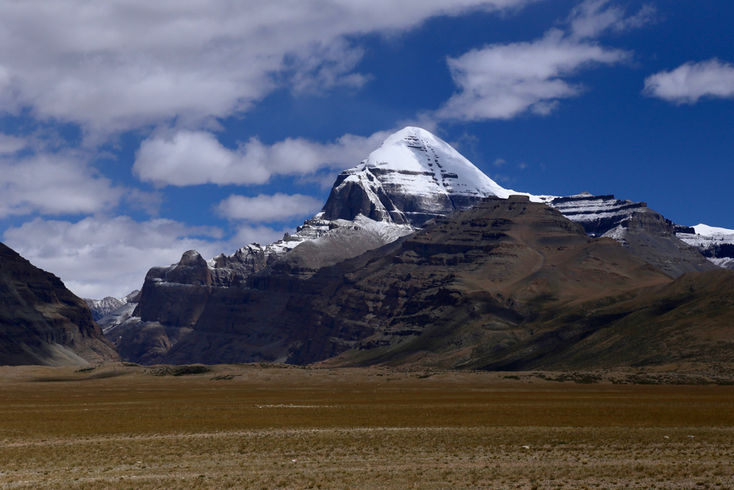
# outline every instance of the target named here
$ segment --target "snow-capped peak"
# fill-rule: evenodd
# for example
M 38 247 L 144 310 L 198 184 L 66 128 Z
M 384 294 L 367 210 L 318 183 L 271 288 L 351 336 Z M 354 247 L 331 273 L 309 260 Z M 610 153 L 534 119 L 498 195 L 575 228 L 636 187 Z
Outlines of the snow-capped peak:
M 379 148 L 373 151 L 357 170 L 369 169 L 382 174 L 390 173 L 391 177 L 382 182 L 388 185 L 399 186 L 404 193 L 416 195 L 437 193 L 487 197 L 492 196 L 506 198 L 515 192 L 504 188 L 492 180 L 450 145 L 427 130 L 416 127 L 409 126 L 390 135 Z

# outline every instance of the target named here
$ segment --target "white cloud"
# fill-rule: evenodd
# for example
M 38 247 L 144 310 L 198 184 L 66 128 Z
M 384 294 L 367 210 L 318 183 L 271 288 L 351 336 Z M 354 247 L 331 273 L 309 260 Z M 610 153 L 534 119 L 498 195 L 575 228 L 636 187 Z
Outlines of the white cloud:
M 351 73 L 361 56 L 359 48 L 344 39 L 366 33 L 400 32 L 414 27 L 434 15 L 457 15 L 473 9 L 500 10 L 519 7 L 532 0 L 405 0 L 398 7 L 393 0 L 311 0 L 264 2 L 213 2 L 206 0 L 110 0 L 102 2 L 45 0 L 34 2 L 0 2 L 0 110 L 15 111 L 29 107 L 35 117 L 80 123 L 90 132 L 108 133 L 176 119 L 179 124 L 197 124 L 211 117 L 221 117 L 243 111 L 284 82 L 298 89 L 364 83 L 362 75 Z
M 268 180 L 270 173 L 258 162 L 249 166 L 242 152 L 227 149 L 210 133 L 198 131 L 179 131 L 171 137 L 157 136 L 144 140 L 137 153 L 133 171 L 141 180 L 161 185 L 183 186 L 207 183 L 223 184 L 228 183 L 249 184 L 262 183 Z
M 26 141 L 24 139 L 13 136 L 0 133 L 0 157 L 4 155 L 10 155 L 24 149 L 28 146 Z
M 563 79 L 584 68 L 600 64 L 613 64 L 623 60 L 628 56 L 624 51 L 609 49 L 587 42 L 580 41 L 566 37 L 561 31 L 551 30 L 542 38 L 536 41 L 507 44 L 497 44 L 471 51 L 457 58 L 450 58 L 448 62 L 454 81 L 460 89 L 436 114 L 439 118 L 466 120 L 499 119 L 510 119 L 528 111 L 543 115 L 550 113 L 555 107 L 559 99 L 577 96 L 582 88 Z
M 156 216 L 159 214 L 160 208 L 163 202 L 163 196 L 158 192 L 147 192 L 134 188 L 130 188 L 125 191 L 123 198 L 123 201 L 132 209 L 144 211 L 151 216 Z
M 567 32 L 552 28 L 541 39 L 531 42 L 491 45 L 447 60 L 459 92 L 452 97 L 435 114 L 438 118 L 463 120 L 510 119 L 528 112 L 543 116 L 550 114 L 558 107 L 560 99 L 578 96 L 583 91 L 583 87 L 565 80 L 581 70 L 595 65 L 620 63 L 629 56 L 627 52 L 598 45 L 593 39 L 608 31 L 620 32 L 640 27 L 654 21 L 656 9 L 649 5 L 643 5 L 634 15 L 627 15 L 626 10 L 607 0 L 585 0 L 572 10 L 567 20 Z
M 336 86 L 349 86 L 358 88 L 365 84 L 370 77 L 357 73 L 350 73 L 360 61 L 364 53 L 362 49 L 350 46 L 345 40 L 337 40 L 324 46 L 319 46 L 302 55 L 286 59 L 284 70 L 285 74 L 284 78 L 292 87 L 295 92 L 317 92 Z
M 663 71 L 650 76 L 645 79 L 644 94 L 655 97 L 679 104 L 686 103 L 693 104 L 703 97 L 734 98 L 734 65 L 714 59 L 698 62 L 688 62 L 671 71 Z
M 593 38 L 598 36 L 609 30 L 620 32 L 640 27 L 653 21 L 656 14 L 656 9 L 650 5 L 643 5 L 636 14 L 627 17 L 625 9 L 616 5 L 610 5 L 610 0 L 587 0 L 575 7 L 572 11 L 568 21 L 570 25 L 571 37 L 576 39 Z
M 322 205 L 321 201 L 309 196 L 301 194 L 289 194 L 277 193 L 272 195 L 260 195 L 253 197 L 249 197 L 238 195 L 232 195 L 220 202 L 217 206 L 218 213 L 231 220 L 240 220 L 254 222 L 273 222 L 298 217 L 308 217 L 320 209 Z
M 185 250 L 197 249 L 207 258 L 229 248 L 229 244 L 221 241 L 221 232 L 215 228 L 191 227 L 175 221 L 164 219 L 137 222 L 126 216 L 119 216 L 111 219 L 89 217 L 76 222 L 36 219 L 5 231 L 4 240 L 7 244 L 38 267 L 58 275 L 73 292 L 82 297 L 100 298 L 106 296 L 121 296 L 141 287 L 149 268 L 177 262 Z
M 272 175 L 308 175 L 324 168 L 343 168 L 355 165 L 382 142 L 389 132 L 378 132 L 366 137 L 347 134 L 330 143 L 319 143 L 300 138 L 290 138 L 267 146 L 254 137 L 236 149 L 225 148 L 210 132 L 180 130 L 171 135 L 156 135 L 142 142 L 132 170 L 141 180 L 159 185 L 185 186 L 203 184 L 237 184 L 242 185 L 265 183 Z
M 12 215 L 21 215 L 36 212 L 55 215 L 64 214 L 86 214 L 112 208 L 118 204 L 125 190 L 120 187 L 116 187 L 106 178 L 100 175 L 80 158 L 72 154 L 37 154 L 20 159 L 0 158 L 0 217 Z

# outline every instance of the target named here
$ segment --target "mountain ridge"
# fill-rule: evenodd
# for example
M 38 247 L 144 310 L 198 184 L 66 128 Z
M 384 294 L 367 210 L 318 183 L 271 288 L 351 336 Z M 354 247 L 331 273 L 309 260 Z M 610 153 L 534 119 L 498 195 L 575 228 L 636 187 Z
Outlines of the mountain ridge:
M 336 307 L 304 290 L 311 287 L 330 299 L 343 279 L 349 282 L 358 271 L 344 272 L 349 263 L 365 267 L 405 245 L 417 243 L 415 237 L 477 207 L 486 207 L 491 200 L 505 201 L 508 206 L 531 206 L 535 213 L 552 212 L 552 221 L 584 240 L 598 239 L 620 262 L 636 261 L 668 280 L 688 273 L 718 269 L 701 254 L 676 236 L 681 228 L 640 202 L 617 200 L 613 195 L 535 196 L 502 188 L 442 140 L 421 129 L 408 127 L 387 138 L 385 143 L 360 164 L 342 172 L 336 180 L 322 211 L 279 241 L 269 245 L 249 244 L 230 256 L 220 255 L 208 261 L 195 251 L 187 251 L 177 264 L 149 270 L 132 317 L 105 330 L 124 358 L 144 363 L 227 362 L 273 361 L 299 363 L 319 362 L 353 348 L 364 350 L 376 339 L 367 340 L 375 330 L 363 324 L 365 312 L 359 302 L 362 294 L 369 298 L 393 294 L 389 288 L 375 292 L 355 291 L 345 311 L 357 312 L 359 319 L 347 324 L 326 313 Z M 441 286 L 430 296 L 440 308 L 456 308 L 454 293 Z M 464 259 L 452 249 L 430 256 L 448 271 Z M 484 306 L 513 318 L 524 318 L 523 313 L 488 300 L 486 293 L 476 293 Z M 614 290 L 614 275 L 605 275 L 601 290 L 608 296 Z M 411 327 L 387 336 L 390 342 L 413 336 Z M 598 286 L 588 283 L 582 290 L 571 289 L 588 303 L 588 294 Z M 484 176 L 474 185 L 460 170 Z M 399 318 L 390 316 L 397 302 L 380 314 L 399 323 Z M 546 312 L 555 303 L 544 300 L 536 305 Z M 611 273 L 618 263 L 610 259 L 604 263 Z M 471 223 L 456 231 L 471 236 Z M 386 268 L 402 267 L 399 260 L 385 263 Z M 486 259 L 472 255 L 477 264 Z M 462 366 L 474 365 L 464 358 Z M 497 237 L 502 236 L 500 219 Z M 324 331 L 336 332 L 324 338 Z M 536 301 L 525 297 L 521 302 Z
M 94 322 L 91 313 L 85 302 L 71 293 L 59 278 L 34 266 L 12 249 L 0 242 L 0 364 L 20 365 L 25 364 L 68 365 L 81 365 L 119 359 L 111 344 L 105 339 L 100 328 Z

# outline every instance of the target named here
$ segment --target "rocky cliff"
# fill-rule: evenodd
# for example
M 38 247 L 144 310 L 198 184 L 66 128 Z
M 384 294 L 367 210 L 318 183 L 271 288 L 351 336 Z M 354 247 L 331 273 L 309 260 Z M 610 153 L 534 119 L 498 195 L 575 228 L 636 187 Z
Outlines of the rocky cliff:
M 37 364 L 52 365 L 92 363 L 119 359 L 111 343 L 104 338 L 100 329 L 94 322 L 90 311 L 85 302 L 71 293 L 56 276 L 37 268 L 5 245 L 0 243 L 0 364 L 18 365 L 23 364 Z

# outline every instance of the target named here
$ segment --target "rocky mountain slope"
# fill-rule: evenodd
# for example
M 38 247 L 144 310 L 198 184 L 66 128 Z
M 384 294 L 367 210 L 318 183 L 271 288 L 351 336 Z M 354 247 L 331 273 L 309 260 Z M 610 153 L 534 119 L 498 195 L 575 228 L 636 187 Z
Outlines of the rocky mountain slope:
M 637 289 L 670 283 L 667 275 L 634 256 L 612 239 L 590 239 L 581 227 L 545 205 L 530 202 L 525 198 L 512 197 L 507 200 L 489 199 L 470 210 L 454 214 L 393 245 L 339 265 L 316 276 L 331 274 L 333 286 L 324 294 L 316 294 L 307 309 L 317 312 L 306 324 L 322 326 L 308 330 L 292 353 L 293 361 L 310 362 L 335 352 L 344 351 L 331 364 L 370 364 L 379 363 L 481 368 L 504 357 L 507 352 L 529 343 L 528 357 L 544 347 L 528 341 L 546 330 L 544 324 L 561 312 L 632 293 Z M 555 332 L 569 344 L 577 340 L 568 330 Z M 362 332 L 357 338 L 349 338 L 351 332 Z
M 248 244 L 231 255 L 220 254 L 207 262 L 194 251 L 188 251 L 177 265 L 150 269 L 141 292 L 140 306 L 129 321 L 129 325 L 143 325 L 151 316 L 145 312 L 162 311 L 154 317 L 167 318 L 162 324 L 178 328 L 195 322 L 202 311 L 200 304 L 207 301 L 208 293 L 191 294 L 201 285 L 213 289 L 245 286 L 249 277 L 274 267 L 286 267 L 295 275 L 305 278 L 322 268 L 377 248 L 413 232 L 428 219 L 470 207 L 488 195 L 507 197 L 512 191 L 503 188 L 494 182 L 448 144 L 429 132 L 416 127 L 407 127 L 387 138 L 383 144 L 358 165 L 341 173 L 336 179 L 323 210 L 283 239 L 268 245 Z M 120 332 L 116 327 L 128 320 L 120 316 L 105 325 L 108 337 L 119 343 Z M 169 310 L 181 312 L 173 318 L 166 315 Z
M 330 365 L 384 364 L 486 369 L 585 368 L 611 368 L 688 363 L 731 362 L 734 272 L 720 270 L 686 275 L 675 281 L 610 238 L 590 238 L 581 226 L 566 219 L 558 211 L 520 196 L 503 199 L 486 199 L 472 209 L 434 220 L 416 233 L 302 278 L 284 262 L 249 277 L 246 286 L 221 288 L 208 286 L 206 262 L 196 253 L 187 253 L 175 272 L 188 278 L 190 294 L 171 307 L 182 291 L 176 291 L 147 308 L 141 300 L 141 324 L 119 331 L 122 357 L 148 363 L 280 361 L 301 364 L 323 361 Z M 157 288 L 157 295 L 171 288 Z
M 0 364 L 18 365 L 23 364 L 43 364 L 47 365 L 80 364 L 118 359 L 116 352 L 109 342 L 104 338 L 100 329 L 93 321 L 91 312 L 84 302 L 70 292 L 56 276 L 37 268 L 4 244 L 0 244 Z
M 615 239 L 637 256 L 654 266 L 659 268 L 672 277 L 677 277 L 687 272 L 697 272 L 717 269 L 717 265 L 706 260 L 699 249 L 692 243 L 685 243 L 676 232 L 680 227 L 653 210 L 649 209 L 645 203 L 617 199 L 612 195 L 595 196 L 587 193 L 571 196 L 546 199 L 547 203 L 557 209 L 566 217 L 582 225 L 588 234 L 595 237 L 607 237 Z
M 612 369 L 624 367 L 719 373 L 730 371 L 734 365 L 734 271 L 717 269 L 712 271 L 686 274 L 669 284 L 652 288 L 644 288 L 621 296 L 568 309 L 547 319 L 535 336 L 507 351 L 502 356 L 477 364 L 487 369 Z
M 132 317 L 120 316 L 105 327 L 106 336 L 114 341 L 124 358 L 141 362 L 240 362 L 264 360 L 303 363 L 325 359 L 345 351 L 364 350 L 374 342 L 395 345 L 400 337 L 411 337 L 411 328 L 399 329 L 399 334 L 380 333 L 386 338 L 372 338 L 375 332 L 359 322 L 366 320 L 397 322 L 396 303 L 389 303 L 374 320 L 371 311 L 356 303 L 334 315 L 324 314 L 336 306 L 320 302 L 321 297 L 332 298 L 344 274 L 359 274 L 359 270 L 343 269 L 357 263 L 363 268 L 406 243 L 415 243 L 415 237 L 444 222 L 446 216 L 479 205 L 488 197 L 505 199 L 515 192 L 497 185 L 449 145 L 423 129 L 408 127 L 391 136 L 361 164 L 339 174 L 323 210 L 281 241 L 268 245 L 250 244 L 230 256 L 222 255 L 207 261 L 195 251 L 187 251 L 178 264 L 150 269 Z M 643 204 L 587 194 L 565 197 L 525 195 L 524 207 L 532 201 L 548 212 L 543 202 L 556 210 L 553 220 L 562 219 L 557 226 L 572 229 L 576 240 L 604 237 L 614 239 L 602 241 L 625 263 L 635 263 L 663 282 L 690 272 L 702 272 L 718 269 L 697 250 L 675 236 L 682 229 Z M 452 252 L 443 251 L 401 280 L 421 277 L 433 285 L 441 277 L 453 277 L 457 264 L 470 263 L 470 267 L 482 268 L 480 257 L 487 252 L 481 244 L 467 256 L 451 257 Z M 591 290 L 603 296 L 615 293 L 618 261 L 603 259 L 608 274 L 599 276 L 599 284 L 575 278 L 585 286 L 577 290 L 572 282 L 555 282 L 580 295 L 575 301 L 586 301 Z M 354 290 L 348 304 L 393 293 L 387 286 L 376 292 Z M 622 289 L 650 285 L 640 277 L 624 273 L 631 278 Z M 441 303 L 444 292 L 433 299 L 458 319 L 465 314 Z M 508 314 L 527 323 L 526 314 L 503 305 Z M 392 272 L 399 267 L 388 260 L 382 267 Z M 544 256 L 533 243 L 531 256 Z M 542 312 L 556 303 L 540 302 Z M 521 260 L 512 274 L 524 272 Z M 432 260 L 438 261 L 438 270 L 429 267 Z M 359 317 L 350 323 L 351 312 Z M 512 269 L 511 261 L 501 267 Z M 543 231 L 542 220 L 535 224 Z M 415 291 L 401 293 L 411 297 Z

